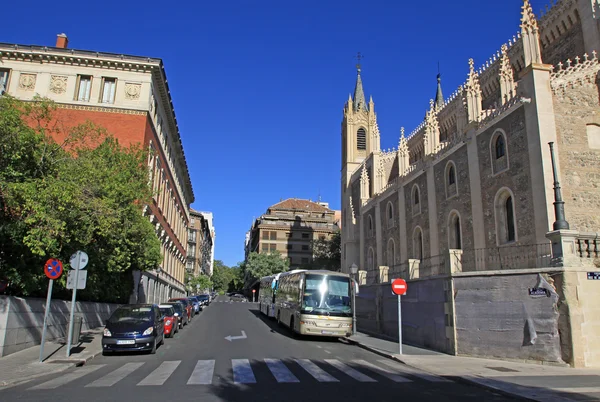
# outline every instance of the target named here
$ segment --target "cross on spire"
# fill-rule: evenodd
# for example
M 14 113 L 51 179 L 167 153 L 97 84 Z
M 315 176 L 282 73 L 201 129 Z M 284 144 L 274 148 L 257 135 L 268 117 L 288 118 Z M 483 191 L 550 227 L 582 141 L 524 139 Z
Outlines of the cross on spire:
M 356 67 L 358 72 L 359 74 L 361 70 L 361 60 L 365 57 L 360 53 L 362 52 L 358 52 L 356 57 L 357 61 Z

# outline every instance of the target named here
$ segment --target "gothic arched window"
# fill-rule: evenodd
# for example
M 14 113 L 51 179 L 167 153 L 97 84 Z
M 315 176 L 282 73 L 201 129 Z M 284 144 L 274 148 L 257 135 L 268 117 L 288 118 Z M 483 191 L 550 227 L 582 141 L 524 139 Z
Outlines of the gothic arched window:
M 502 188 L 497 194 L 495 198 L 495 208 L 496 228 L 497 242 L 499 245 L 517 241 L 517 224 L 514 207 L 514 198 L 510 189 L 506 188 Z
M 387 223 L 387 227 L 390 228 L 394 227 L 394 212 L 392 202 L 388 202 L 387 207 L 387 218 L 388 222 Z
M 456 182 L 456 176 L 454 166 L 450 166 L 448 172 L 448 184 L 451 185 L 455 184 Z
M 357 149 L 360 150 L 366 150 L 366 133 L 365 129 L 361 127 L 361 128 L 358 129 L 357 134 Z
M 495 153 L 496 159 L 499 159 L 505 156 L 505 145 L 504 138 L 502 135 L 498 135 L 496 139 L 495 146 Z

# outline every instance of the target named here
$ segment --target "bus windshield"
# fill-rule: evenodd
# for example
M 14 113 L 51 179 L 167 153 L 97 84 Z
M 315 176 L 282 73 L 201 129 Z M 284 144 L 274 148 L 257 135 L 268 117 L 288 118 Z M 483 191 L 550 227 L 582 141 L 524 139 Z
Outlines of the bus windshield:
M 348 278 L 337 276 L 307 274 L 302 303 L 302 314 L 310 314 L 347 317 L 352 316 L 351 304 L 350 283 Z

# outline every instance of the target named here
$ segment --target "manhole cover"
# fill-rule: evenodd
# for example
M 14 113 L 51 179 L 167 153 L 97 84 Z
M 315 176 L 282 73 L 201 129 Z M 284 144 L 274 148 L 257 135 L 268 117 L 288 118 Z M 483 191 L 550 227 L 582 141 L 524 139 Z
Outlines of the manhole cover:
M 518 372 L 520 371 L 504 367 L 486 367 L 486 368 L 494 370 L 501 372 Z

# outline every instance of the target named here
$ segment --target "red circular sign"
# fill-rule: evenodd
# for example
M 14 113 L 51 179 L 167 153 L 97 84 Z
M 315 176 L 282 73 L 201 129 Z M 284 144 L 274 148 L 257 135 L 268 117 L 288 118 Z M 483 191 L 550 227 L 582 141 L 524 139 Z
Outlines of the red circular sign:
M 254 289 L 252 289 L 252 292 L 255 293 L 257 291 Z
M 56 259 L 49 259 L 46 263 L 44 267 L 44 271 L 46 275 L 49 279 L 57 279 L 62 275 L 63 271 L 63 267 L 62 262 Z
M 392 292 L 397 295 L 402 295 L 406 294 L 407 290 L 407 284 L 405 280 L 398 278 L 400 279 L 395 279 L 392 283 Z

